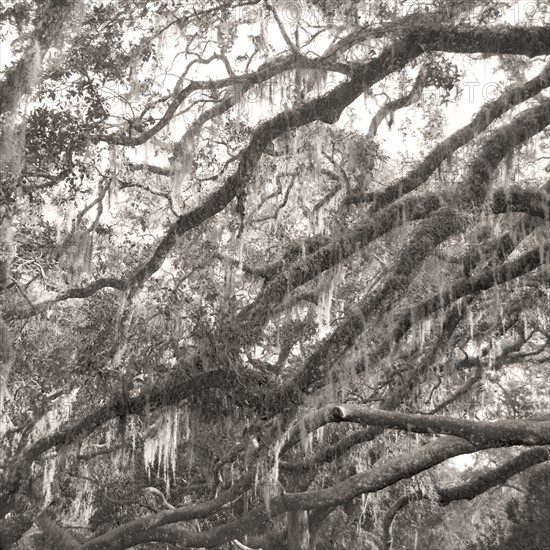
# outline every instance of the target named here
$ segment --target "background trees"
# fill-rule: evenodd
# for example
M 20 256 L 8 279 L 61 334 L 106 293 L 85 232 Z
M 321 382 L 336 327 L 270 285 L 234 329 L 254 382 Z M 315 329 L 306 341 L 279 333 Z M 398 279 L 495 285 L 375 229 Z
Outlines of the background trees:
M 533 517 L 529 541 L 543 540 L 531 507 L 542 498 L 529 490 L 544 475 L 550 441 L 548 415 L 548 159 L 550 27 L 542 3 L 472 2 L 292 2 L 50 2 L 13 2 L 1 11 L 2 34 L 11 47 L 1 82 L 2 149 L 0 362 L 3 442 L 1 452 L 1 547 L 104 548 L 220 547 L 291 548 L 411 547 L 420 543 L 438 548 L 497 547 L 519 536 L 526 517 Z M 462 501 L 474 498 L 490 509 L 468 539 L 457 525 L 475 511 Z M 448 459 L 475 453 L 471 471 L 451 468 Z M 493 506 L 490 491 L 502 491 L 501 507 Z M 437 518 L 454 527 L 442 533 Z M 505 491 L 509 482 L 527 490 Z

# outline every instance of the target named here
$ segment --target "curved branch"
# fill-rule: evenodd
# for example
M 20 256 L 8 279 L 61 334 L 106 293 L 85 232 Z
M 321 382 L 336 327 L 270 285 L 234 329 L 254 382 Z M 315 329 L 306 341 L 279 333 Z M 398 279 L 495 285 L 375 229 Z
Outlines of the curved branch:
M 402 96 L 383 105 L 377 112 L 371 121 L 368 132 L 370 135 L 375 136 L 380 125 L 387 116 L 390 115 L 403 108 L 413 105 L 420 97 L 423 84 L 420 74 L 416 79 L 410 92 Z M 348 196 L 345 201 L 350 204 L 350 197 Z
M 498 467 L 485 470 L 475 474 L 469 481 L 450 487 L 436 489 L 440 505 L 445 506 L 457 500 L 471 500 L 498 485 L 502 485 L 512 477 L 538 464 L 548 461 L 550 457 L 550 448 L 541 447 L 529 449 Z M 404 495 L 397 500 L 388 510 L 384 516 L 382 524 L 382 532 L 381 537 L 387 550 L 391 549 L 391 527 L 397 513 L 411 503 L 426 498 L 423 494 L 417 492 Z
M 375 410 L 367 406 L 347 404 L 332 408 L 332 415 L 335 420 L 358 423 L 364 425 L 392 428 L 414 433 L 435 434 L 442 434 L 461 438 L 477 446 L 487 445 L 493 447 L 520 445 L 532 446 L 539 445 L 550 445 L 550 421 L 516 421 L 504 420 L 492 422 L 479 422 L 441 416 L 428 416 L 420 414 L 411 414 L 379 410 Z
M 343 201 L 347 204 L 356 204 L 362 202 L 373 202 L 372 209 L 379 210 L 403 195 L 411 192 L 427 181 L 437 168 L 456 151 L 471 141 L 482 132 L 488 128 L 490 124 L 512 108 L 535 96 L 550 84 L 550 63 L 548 63 L 538 76 L 524 84 L 511 86 L 495 100 L 485 105 L 479 110 L 470 123 L 455 132 L 436 146 L 419 164 L 405 175 L 381 191 L 366 192 L 355 192 L 347 196 Z
M 479 276 L 471 277 L 466 277 L 404 312 L 397 318 L 395 327 L 387 341 L 383 343 L 380 349 L 385 349 L 393 343 L 399 341 L 411 327 L 414 321 L 416 322 L 445 307 L 462 297 L 476 294 L 512 280 L 528 273 L 541 266 L 545 258 L 550 252 L 550 245 L 541 248 L 533 249 L 514 260 L 505 263 L 498 267 L 486 267 Z
M 0 495 L 7 495 L 14 494 L 19 488 L 32 463 L 43 453 L 52 448 L 62 445 L 69 444 L 92 433 L 99 427 L 112 419 L 132 414 L 140 414 L 147 410 L 178 403 L 195 394 L 215 388 L 227 390 L 232 388 L 248 402 L 259 407 L 260 398 L 244 389 L 236 373 L 223 370 L 216 370 L 207 372 L 189 380 L 176 372 L 165 384 L 152 388 L 136 397 L 128 397 L 125 393 L 116 396 L 106 405 L 87 415 L 77 422 L 61 428 L 53 433 L 38 440 L 9 462 L 7 469 L 9 473 L 7 480 L 0 485 Z
M 211 547 L 240 537 L 251 530 L 260 526 L 271 517 L 290 511 L 320 509 L 342 504 L 364 493 L 374 492 L 427 469 L 451 457 L 495 446 L 522 444 L 535 445 L 550 443 L 550 422 L 478 422 L 376 411 L 360 406 L 343 405 L 329 408 L 334 421 L 349 421 L 416 431 L 423 433 L 435 431 L 439 433 L 455 432 L 467 440 L 455 437 L 446 437 L 434 440 L 414 450 L 377 465 L 365 472 L 353 476 L 328 488 L 302 493 L 284 494 L 271 498 L 269 512 L 263 504 L 238 520 L 202 533 L 183 532 L 178 539 L 171 539 L 182 544 Z M 107 546 L 113 550 L 128 548 L 138 542 L 155 541 L 160 533 L 154 529 L 174 523 L 198 517 L 198 510 L 211 509 L 211 501 L 202 505 L 189 505 L 178 509 L 165 511 L 146 518 L 132 521 L 88 542 L 82 548 L 86 550 L 99 550 Z M 466 440 L 476 441 L 475 445 Z
M 106 288 L 111 288 L 119 290 L 128 290 L 128 283 L 124 279 L 114 278 L 100 278 L 86 287 L 74 288 L 69 289 L 63 292 L 54 298 L 33 305 L 33 307 L 26 309 L 16 308 L 7 311 L 3 314 L 3 318 L 8 322 L 17 319 L 24 319 L 34 316 L 47 310 L 52 305 L 61 301 L 72 299 L 81 299 L 90 297 L 99 291 Z
M 478 363 L 475 371 L 473 375 L 461 386 L 455 391 L 447 398 L 427 413 L 418 412 L 421 414 L 428 414 L 432 415 L 440 411 L 445 408 L 450 404 L 456 401 L 460 397 L 469 393 L 478 381 L 482 379 L 483 372 L 481 363 Z
M 262 290 L 253 303 L 244 308 L 237 316 L 237 321 L 242 327 L 242 333 L 255 338 L 261 331 L 274 307 L 281 303 L 289 292 L 311 280 L 321 273 L 333 267 L 356 252 L 358 248 L 371 242 L 406 222 L 425 218 L 444 204 L 442 197 L 434 193 L 428 193 L 419 197 L 407 197 L 383 210 L 374 217 L 369 217 L 346 232 L 339 238 L 331 241 L 312 253 L 296 262 L 269 282 Z
M 516 212 L 521 212 L 547 220 L 549 219 L 550 211 L 550 193 L 531 189 L 526 189 L 516 186 L 512 186 L 508 188 L 495 190 L 492 196 L 492 209 L 495 214 L 501 214 L 509 211 Z

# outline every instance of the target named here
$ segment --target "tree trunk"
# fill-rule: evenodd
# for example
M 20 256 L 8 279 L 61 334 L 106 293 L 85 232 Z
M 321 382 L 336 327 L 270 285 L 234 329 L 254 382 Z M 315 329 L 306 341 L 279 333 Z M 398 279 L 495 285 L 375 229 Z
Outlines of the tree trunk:
M 309 536 L 308 515 L 307 511 L 287 512 L 287 521 L 288 543 L 287 548 L 290 550 L 309 550 Z

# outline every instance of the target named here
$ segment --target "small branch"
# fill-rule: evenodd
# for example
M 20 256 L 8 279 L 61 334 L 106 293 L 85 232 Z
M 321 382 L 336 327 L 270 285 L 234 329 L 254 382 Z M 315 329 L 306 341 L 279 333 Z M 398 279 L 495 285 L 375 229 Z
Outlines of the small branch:
M 164 505 L 169 509 L 175 511 L 176 507 L 169 503 L 166 498 L 164 494 L 158 489 L 154 487 L 148 487 L 144 489 L 144 490 L 149 492 L 159 497 Z
M 267 0 L 265 0 L 267 10 L 272 12 L 279 29 L 284 40 L 287 45 L 294 54 L 300 54 L 299 48 L 291 41 L 287 33 L 281 20 L 280 19 L 276 10 Z
M 175 208 L 172 197 L 169 192 L 165 192 L 152 189 L 146 185 L 134 182 L 134 183 L 127 182 L 119 180 L 120 189 L 135 188 L 142 189 L 154 195 L 160 196 L 168 201 L 169 207 L 171 211 L 174 216 L 178 217 L 179 215 Z
M 454 392 L 446 399 L 430 411 L 426 413 L 427 412 L 420 412 L 417 414 L 423 414 L 432 415 L 447 407 L 449 405 L 454 402 L 460 397 L 467 394 L 482 377 L 482 364 L 478 362 L 476 370 L 473 376 L 468 379 L 466 383 L 459 388 Z
M 416 79 L 410 92 L 403 96 L 384 104 L 378 111 L 372 119 L 369 128 L 369 134 L 375 136 L 380 125 L 385 118 L 389 115 L 393 116 L 393 114 L 398 110 L 410 106 L 420 98 L 420 93 L 422 89 L 422 79 L 420 74 Z
M 115 452 L 123 447 L 123 445 L 117 445 L 111 447 L 101 448 L 91 452 L 87 454 L 80 454 L 76 455 L 76 460 L 87 461 L 92 460 L 93 458 Z

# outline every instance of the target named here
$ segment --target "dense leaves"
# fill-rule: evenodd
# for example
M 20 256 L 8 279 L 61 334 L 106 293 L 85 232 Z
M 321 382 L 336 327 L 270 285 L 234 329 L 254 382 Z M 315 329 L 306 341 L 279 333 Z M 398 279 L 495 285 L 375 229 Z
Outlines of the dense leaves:
M 0 33 L 7 45 L 1 80 L 0 311 L 0 547 L 17 549 L 250 548 L 300 550 L 346 548 L 543 548 L 546 534 L 550 340 L 550 265 L 548 160 L 550 153 L 550 29 L 544 4 L 507 2 L 265 1 L 161 1 L 49 0 L 42 3 L 14 2 L 0 11 Z

